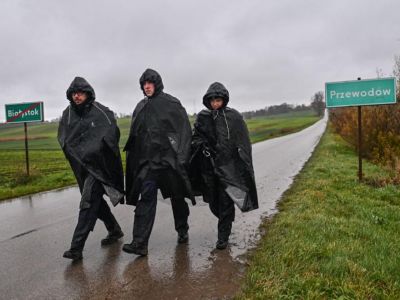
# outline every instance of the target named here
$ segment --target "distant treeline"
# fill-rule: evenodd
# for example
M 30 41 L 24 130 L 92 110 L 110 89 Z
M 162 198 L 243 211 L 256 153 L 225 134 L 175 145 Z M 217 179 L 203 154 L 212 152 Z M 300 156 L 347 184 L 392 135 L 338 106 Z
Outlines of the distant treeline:
M 283 103 L 284 104 L 270 106 L 265 108 L 251 111 L 242 112 L 243 117 L 246 119 L 250 119 L 254 117 L 274 115 L 292 112 L 307 111 L 313 110 L 312 105 L 294 105 Z M 113 113 L 117 119 L 126 118 L 131 118 L 132 114 L 126 113 Z M 21 126 L 21 124 L 12 124 L 0 123 L 3 128 L 9 128 Z M 57 117 L 47 121 L 44 121 L 44 123 L 50 123 L 59 122 L 61 117 Z M 188 116 L 196 117 L 197 113 Z M 34 124 L 39 124 L 41 123 L 32 123 Z
M 256 110 L 252 111 L 243 112 L 242 114 L 245 119 L 250 119 L 254 117 L 266 116 L 280 114 L 292 112 L 307 111 L 312 110 L 311 106 L 309 105 L 301 104 L 303 105 L 293 105 L 285 103 L 283 103 L 284 104 L 270 106 L 263 109 Z

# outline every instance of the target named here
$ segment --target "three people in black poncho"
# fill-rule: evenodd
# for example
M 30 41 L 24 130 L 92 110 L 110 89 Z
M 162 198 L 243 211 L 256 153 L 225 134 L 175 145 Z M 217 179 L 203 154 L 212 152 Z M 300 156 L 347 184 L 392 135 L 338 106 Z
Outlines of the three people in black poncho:
M 84 78 L 76 77 L 67 90 L 67 98 L 71 103 L 63 113 L 59 126 L 58 139 L 60 144 L 77 180 L 81 193 L 81 198 L 78 222 L 73 235 L 70 249 L 64 253 L 64 257 L 76 260 L 81 259 L 85 242 L 97 219 L 103 220 L 109 234 L 101 241 L 101 245 L 109 245 L 119 240 L 124 234 L 103 197 L 107 195 L 114 206 L 126 200 L 126 204 L 136 206 L 134 221 L 132 242 L 123 246 L 123 251 L 143 256 L 148 255 L 148 243 L 155 219 L 158 188 L 165 199 L 170 197 L 178 243 L 187 243 L 189 238 L 188 229 L 189 206 L 184 198 L 190 199 L 195 205 L 195 196 L 203 196 L 203 200 L 208 203 L 211 211 L 218 219 L 218 236 L 216 249 L 226 249 L 235 216 L 235 204 L 244 212 L 258 208 L 257 194 L 252 163 L 251 146 L 247 128 L 240 113 L 227 106 L 229 99 L 229 92 L 221 83 L 215 82 L 209 88 L 203 98 L 204 109 L 198 115 L 192 132 L 187 114 L 179 100 L 165 92 L 161 76 L 155 70 L 147 69 L 140 78 L 140 85 L 145 97 L 137 105 L 133 112 L 129 136 L 124 149 L 126 153 L 126 167 L 125 190 L 122 163 L 118 145 L 120 134 L 113 112 L 95 100 L 94 90 Z

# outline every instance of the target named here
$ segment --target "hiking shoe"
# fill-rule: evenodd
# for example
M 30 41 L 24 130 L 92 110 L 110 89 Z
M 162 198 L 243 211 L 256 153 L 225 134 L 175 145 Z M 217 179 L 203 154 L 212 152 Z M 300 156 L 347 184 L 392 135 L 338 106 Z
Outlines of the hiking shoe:
M 63 255 L 64 258 L 72 259 L 74 261 L 81 260 L 83 258 L 82 253 L 82 251 L 76 250 L 70 250 L 72 249 L 65 251 Z
M 228 240 L 218 240 L 216 244 L 216 248 L 220 250 L 226 249 L 228 245 Z
M 147 256 L 148 252 L 148 250 L 147 246 L 140 245 L 137 243 L 133 241 L 132 243 L 128 244 L 124 244 L 123 248 L 121 249 L 125 252 L 142 256 Z
M 186 244 L 188 241 L 188 232 L 186 232 L 178 234 L 178 237 L 177 242 L 180 244 Z
M 107 236 L 103 239 L 101 241 L 101 245 L 103 246 L 110 245 L 116 242 L 125 235 L 123 233 L 119 228 L 119 230 L 111 232 L 109 232 Z

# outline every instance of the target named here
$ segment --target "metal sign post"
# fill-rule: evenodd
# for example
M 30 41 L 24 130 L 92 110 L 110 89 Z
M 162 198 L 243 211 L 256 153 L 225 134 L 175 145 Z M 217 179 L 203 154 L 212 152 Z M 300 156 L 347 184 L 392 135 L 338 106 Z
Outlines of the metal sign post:
M 27 124 L 28 123 L 24 122 L 25 141 L 25 148 L 26 164 L 26 168 L 27 176 L 29 176 L 30 175 L 29 170 L 29 162 L 28 145 L 28 137 L 27 128 Z
M 358 160 L 358 176 L 360 183 L 362 180 L 363 175 L 362 170 L 362 107 L 360 106 L 358 106 L 358 157 L 359 155 Z M 358 78 L 358 80 L 361 80 L 361 78 Z
M 358 106 L 358 150 L 359 162 L 358 173 L 359 181 L 362 181 L 363 174 L 362 171 L 362 119 L 361 115 L 362 113 L 361 111 L 362 107 L 360 106 Z

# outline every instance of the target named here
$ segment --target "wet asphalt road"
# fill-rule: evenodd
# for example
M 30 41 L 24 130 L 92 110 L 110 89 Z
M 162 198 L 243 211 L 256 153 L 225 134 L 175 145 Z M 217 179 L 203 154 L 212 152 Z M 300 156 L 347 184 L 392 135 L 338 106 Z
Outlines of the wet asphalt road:
M 197 206 L 192 207 L 189 221 L 190 229 L 190 239 L 188 245 L 177 245 L 173 222 L 172 209 L 169 201 L 159 198 L 155 225 L 150 240 L 148 257 L 142 258 L 122 252 L 121 248 L 123 243 L 130 242 L 133 222 L 133 207 L 120 205 L 112 209 L 125 233 L 125 237 L 119 243 L 106 247 L 100 247 L 100 241 L 108 233 L 100 220 L 88 239 L 83 253 L 84 257 L 82 261 L 75 263 L 61 257 L 64 250 L 68 249 L 77 218 L 79 203 L 79 190 L 75 187 L 0 202 L 0 299 L 204 299 L 217 299 L 234 295 L 240 285 L 246 267 L 245 256 L 246 252 L 253 247 L 260 237 L 259 226 L 263 219 L 274 213 L 276 202 L 292 182 L 293 178 L 300 170 L 311 154 L 326 126 L 325 119 L 300 132 L 253 145 L 253 159 L 259 196 L 260 209 L 244 214 L 237 209 L 229 249 L 222 251 L 215 250 L 217 221 L 199 197 Z

